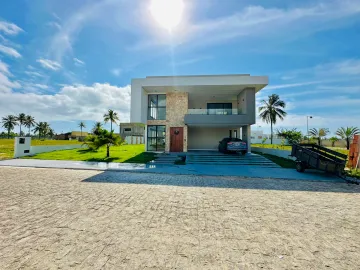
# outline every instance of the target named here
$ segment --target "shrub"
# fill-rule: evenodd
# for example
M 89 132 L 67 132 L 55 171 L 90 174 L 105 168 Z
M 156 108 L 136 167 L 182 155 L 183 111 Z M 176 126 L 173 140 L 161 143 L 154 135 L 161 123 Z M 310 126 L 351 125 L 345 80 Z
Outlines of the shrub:
M 277 135 L 282 138 L 287 140 L 288 142 L 288 144 L 295 144 L 300 143 L 303 137 L 301 131 L 299 131 L 295 128 L 291 130 L 285 129 L 277 130 Z

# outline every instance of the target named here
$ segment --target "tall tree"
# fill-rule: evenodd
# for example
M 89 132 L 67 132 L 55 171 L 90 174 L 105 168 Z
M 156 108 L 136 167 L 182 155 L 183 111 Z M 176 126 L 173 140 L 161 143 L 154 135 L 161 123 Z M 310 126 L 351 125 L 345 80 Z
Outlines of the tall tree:
M 332 147 L 334 147 L 336 142 L 339 140 L 338 137 L 334 136 L 329 139 L 331 141 Z
M 47 135 L 51 138 L 53 138 L 55 134 L 54 130 L 51 128 L 49 128 L 47 132 Z
M 116 121 L 120 120 L 119 119 L 118 114 L 112 110 L 110 109 L 109 108 L 108 113 L 104 114 L 104 122 L 106 123 L 110 121 L 111 128 L 109 129 L 112 131 L 113 131 L 112 127 L 112 123 L 115 123 L 116 125 Z
M 105 130 L 100 130 L 99 134 L 95 136 L 88 136 L 84 144 L 89 145 L 87 146 L 91 149 L 98 149 L 101 147 L 106 146 L 107 150 L 107 154 L 106 157 L 109 158 L 110 156 L 110 147 L 114 145 L 120 145 L 124 142 L 123 141 L 120 136 L 108 131 L 104 129 Z
M 360 134 L 360 130 L 356 127 L 341 127 L 336 131 L 336 135 L 340 136 L 341 138 L 346 140 L 347 146 L 348 151 L 350 147 L 350 140 L 353 139 L 354 135 Z
M 24 126 L 28 128 L 28 131 L 30 137 L 30 129 L 34 126 L 35 126 L 36 123 L 34 117 L 30 116 L 32 115 L 27 115 L 26 118 L 24 125 Z
M 7 116 L 2 118 L 2 128 L 3 126 L 6 130 L 7 128 L 8 136 L 8 140 L 10 137 L 10 132 L 14 129 L 17 124 L 17 117 L 13 115 L 9 115 Z
M 50 128 L 50 127 L 48 123 L 46 122 L 39 122 L 39 124 L 38 122 L 33 130 L 34 133 L 38 133 L 39 138 L 40 140 L 42 135 L 45 140 L 46 134 L 47 136 Z
M 267 123 L 271 123 L 271 145 L 273 142 L 273 125 L 275 125 L 277 121 L 277 119 L 283 120 L 284 118 L 287 114 L 283 109 L 285 109 L 286 105 L 286 103 L 280 99 L 279 95 L 275 94 L 273 94 L 269 96 L 267 100 L 262 100 L 261 102 L 262 106 L 259 107 L 259 111 L 261 119 Z
M 102 123 L 100 122 L 96 122 L 94 125 L 93 130 L 92 128 L 92 132 L 96 135 L 99 135 L 101 130 L 102 130 Z
M 86 126 L 84 122 L 82 121 L 81 121 L 78 126 L 80 127 L 81 131 L 81 138 L 82 136 L 82 129 L 85 128 L 86 128 Z
M 21 130 L 22 132 L 21 128 L 23 124 L 24 126 L 26 122 L 26 115 L 24 113 L 20 113 L 16 118 L 18 122 L 20 130 L 19 131 L 19 135 L 20 137 L 22 133 Z
M 313 128 L 309 130 L 309 135 L 311 135 L 312 136 L 318 140 L 318 144 L 320 147 L 321 143 L 322 138 L 329 134 L 330 132 L 328 128 L 321 128 L 319 129 Z

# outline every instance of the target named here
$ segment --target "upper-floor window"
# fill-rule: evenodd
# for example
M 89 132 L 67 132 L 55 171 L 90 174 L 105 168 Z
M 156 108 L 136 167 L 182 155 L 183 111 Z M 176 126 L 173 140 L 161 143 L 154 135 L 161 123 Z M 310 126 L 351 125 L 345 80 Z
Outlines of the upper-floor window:
M 209 103 L 207 104 L 207 108 L 208 114 L 214 115 L 213 114 L 227 115 L 231 115 L 232 113 L 232 103 Z
M 157 95 L 151 94 L 152 95 L 148 95 L 148 120 L 166 120 L 166 95 L 162 94 L 161 95 Z
M 130 132 L 131 130 L 131 128 L 124 128 L 125 133 L 126 132 Z

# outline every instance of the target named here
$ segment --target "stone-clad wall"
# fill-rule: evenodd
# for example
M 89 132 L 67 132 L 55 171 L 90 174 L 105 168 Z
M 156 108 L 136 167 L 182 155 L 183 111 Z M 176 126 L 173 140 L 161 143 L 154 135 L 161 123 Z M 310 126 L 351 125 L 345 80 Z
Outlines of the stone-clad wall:
M 168 152 L 170 151 L 170 127 L 184 127 L 184 140 L 183 144 L 184 146 L 183 151 L 187 153 L 187 147 L 188 131 L 187 127 L 184 123 L 184 117 L 186 113 L 187 115 L 188 109 L 188 93 L 184 92 L 167 92 L 166 95 L 166 120 L 148 120 L 146 125 L 166 125 L 166 140 L 165 151 Z
M 166 124 L 166 144 L 165 149 L 167 152 L 170 151 L 170 127 L 184 127 L 184 144 L 183 142 L 184 147 L 183 151 L 187 153 L 187 140 L 188 134 L 187 127 L 184 123 L 184 117 L 186 113 L 187 115 L 188 109 L 188 92 L 169 92 L 166 96 Z

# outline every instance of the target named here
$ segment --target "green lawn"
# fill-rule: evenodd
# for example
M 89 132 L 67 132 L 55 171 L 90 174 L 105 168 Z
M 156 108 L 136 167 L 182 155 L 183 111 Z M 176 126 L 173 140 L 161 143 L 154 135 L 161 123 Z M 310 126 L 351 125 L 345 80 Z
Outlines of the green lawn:
M 5 159 L 9 159 L 13 158 L 14 152 L 14 139 L 0 139 L 0 160 Z M 43 145 L 61 145 L 76 144 L 80 144 L 82 143 L 77 141 L 61 140 L 32 140 L 31 143 L 32 146 Z
M 351 177 L 353 177 L 359 179 L 360 179 L 360 171 L 358 168 L 357 170 L 353 169 L 354 170 L 346 171 L 346 174 Z
M 283 150 L 287 150 L 291 151 L 292 147 L 288 145 L 283 145 L 285 146 L 280 145 L 262 144 L 251 144 L 252 147 L 266 148 L 275 149 Z M 332 147 L 328 147 L 328 148 L 343 154 L 348 155 L 350 151 L 344 148 Z
M 106 158 L 106 147 L 102 147 L 97 151 L 91 151 L 87 149 L 76 149 L 56 151 L 44 153 L 41 153 L 31 157 L 23 157 L 29 159 L 56 160 L 72 160 L 83 161 L 106 162 L 133 163 L 146 163 L 154 159 L 155 154 L 153 153 L 144 152 L 145 148 L 143 144 L 141 145 L 130 145 L 114 146 L 110 148 L 110 158 Z
M 255 152 L 254 150 L 254 153 L 261 155 L 272 161 L 280 166 L 284 168 L 289 168 L 294 169 L 296 168 L 296 164 L 295 161 L 291 160 L 276 156 L 267 154 L 259 153 L 261 152 Z

